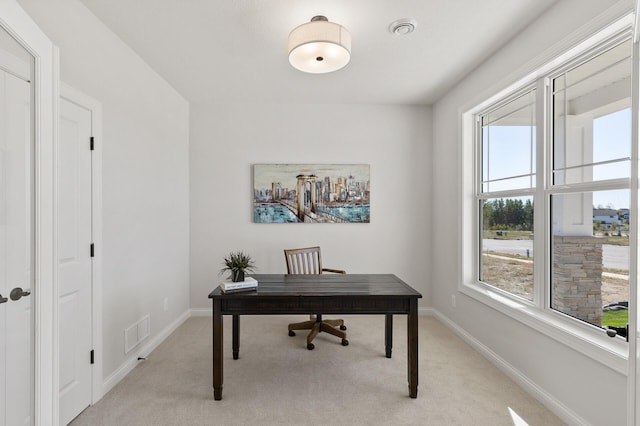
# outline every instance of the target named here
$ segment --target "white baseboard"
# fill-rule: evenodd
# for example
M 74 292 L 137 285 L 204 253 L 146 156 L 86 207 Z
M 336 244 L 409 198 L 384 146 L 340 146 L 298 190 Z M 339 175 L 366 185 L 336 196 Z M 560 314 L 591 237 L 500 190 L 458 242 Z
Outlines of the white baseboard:
M 127 360 L 113 373 L 103 381 L 101 395 L 104 395 L 108 392 L 136 367 L 140 361 L 137 359 L 140 357 L 145 358 L 149 354 L 157 347 L 183 323 L 191 316 L 190 310 L 187 310 L 174 321 L 154 336 L 147 342 L 143 344 L 129 355 Z
M 589 424 L 575 412 L 567 407 L 510 364 L 455 323 L 438 311 L 429 307 L 429 314 L 436 318 L 477 351 L 533 397 L 539 401 L 562 420 L 570 425 L 585 425 Z
M 434 309 L 430 307 L 421 307 L 423 308 L 418 308 L 418 315 L 421 316 L 435 316 Z
M 191 316 L 197 317 L 208 316 L 212 317 L 212 308 L 191 308 L 190 310 Z

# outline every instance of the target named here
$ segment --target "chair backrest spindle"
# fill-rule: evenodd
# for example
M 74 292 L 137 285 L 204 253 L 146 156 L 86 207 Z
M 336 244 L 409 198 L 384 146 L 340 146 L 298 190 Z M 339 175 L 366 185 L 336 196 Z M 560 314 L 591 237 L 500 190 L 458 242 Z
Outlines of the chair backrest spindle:
M 322 265 L 320 253 L 320 247 L 308 247 L 310 248 L 292 249 L 288 249 L 284 250 L 288 274 L 322 274 Z

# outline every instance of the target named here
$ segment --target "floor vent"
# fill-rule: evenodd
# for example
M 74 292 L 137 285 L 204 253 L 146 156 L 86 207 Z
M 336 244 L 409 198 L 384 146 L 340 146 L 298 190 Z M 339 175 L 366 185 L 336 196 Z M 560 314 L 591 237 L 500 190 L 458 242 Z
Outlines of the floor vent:
M 128 353 L 150 335 L 150 317 L 151 316 L 147 315 L 134 324 L 125 329 L 125 354 Z

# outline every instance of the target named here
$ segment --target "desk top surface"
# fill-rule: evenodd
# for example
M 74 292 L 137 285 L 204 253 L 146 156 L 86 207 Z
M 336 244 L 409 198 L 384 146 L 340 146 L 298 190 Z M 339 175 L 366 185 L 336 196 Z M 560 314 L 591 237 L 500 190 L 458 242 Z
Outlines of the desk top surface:
M 409 297 L 422 298 L 421 294 L 396 276 L 392 274 L 333 274 L 311 275 L 265 274 L 251 274 L 258 282 L 257 290 L 232 293 L 223 293 L 219 286 L 209 294 L 209 298 L 218 297 L 270 297 L 293 296 L 316 297 L 330 296 L 361 297 L 365 296 L 396 297 Z

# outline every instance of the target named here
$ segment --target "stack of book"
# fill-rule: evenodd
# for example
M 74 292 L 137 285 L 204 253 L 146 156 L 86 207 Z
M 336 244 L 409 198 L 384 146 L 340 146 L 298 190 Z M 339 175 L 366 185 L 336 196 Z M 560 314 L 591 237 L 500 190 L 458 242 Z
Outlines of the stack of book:
M 245 280 L 240 282 L 226 281 L 221 282 L 220 287 L 223 293 L 229 293 L 245 291 L 252 291 L 256 290 L 258 285 L 258 281 L 251 277 L 245 277 Z

